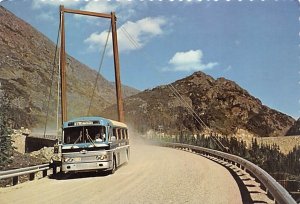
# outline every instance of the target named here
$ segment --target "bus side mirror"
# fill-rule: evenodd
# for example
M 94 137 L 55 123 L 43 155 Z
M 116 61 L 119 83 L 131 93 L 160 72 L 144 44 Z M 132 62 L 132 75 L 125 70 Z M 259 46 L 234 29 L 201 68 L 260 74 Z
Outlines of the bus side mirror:
M 116 141 L 116 137 L 114 136 L 112 136 L 111 139 L 111 141 Z

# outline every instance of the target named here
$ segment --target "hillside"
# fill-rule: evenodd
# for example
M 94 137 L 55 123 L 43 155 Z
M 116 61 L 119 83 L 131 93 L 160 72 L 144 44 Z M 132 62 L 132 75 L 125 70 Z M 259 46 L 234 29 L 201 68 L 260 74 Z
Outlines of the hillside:
M 262 104 L 260 100 L 252 96 L 233 81 L 222 78 L 215 79 L 199 71 L 183 79 L 176 81 L 172 84 L 185 100 L 202 119 L 205 123 L 215 131 L 224 134 L 232 134 L 241 130 L 257 136 L 274 136 L 285 135 L 289 128 L 294 124 L 295 120 L 291 117 L 275 110 L 269 108 Z M 125 100 L 124 108 L 126 113 L 126 121 L 139 130 L 144 131 L 150 129 L 158 129 L 158 126 L 162 126 L 164 132 L 171 133 L 183 131 L 200 132 L 205 129 L 195 121 L 186 107 L 174 93 L 169 85 L 157 87 L 151 90 L 147 90 L 130 97 Z M 111 106 L 104 110 L 103 115 L 116 117 L 115 107 Z
M 300 118 L 298 118 L 298 119 L 290 129 L 288 130 L 287 135 L 300 135 Z
M 39 126 L 39 124 L 43 124 L 45 119 L 45 113 L 47 109 L 47 102 L 49 90 L 51 83 L 51 73 L 53 65 L 55 47 L 54 43 L 34 28 L 1 6 L 0 8 L 0 92 L 8 96 L 12 106 L 10 111 L 11 123 L 13 127 L 18 127 L 22 126 L 29 127 Z M 67 65 L 68 107 L 68 117 L 81 116 L 86 114 L 92 93 L 92 88 L 96 78 L 97 72 L 93 70 L 69 56 L 67 56 Z M 91 114 L 96 115 L 103 109 L 115 103 L 115 89 L 113 84 L 105 79 L 104 77 L 100 76 L 93 102 Z M 55 119 L 55 106 L 56 102 L 54 99 L 57 94 L 56 88 L 57 84 L 57 72 L 56 70 L 53 85 L 54 91 L 52 95 L 50 114 L 53 124 Z M 123 96 L 126 97 L 138 93 L 138 90 L 123 85 Z

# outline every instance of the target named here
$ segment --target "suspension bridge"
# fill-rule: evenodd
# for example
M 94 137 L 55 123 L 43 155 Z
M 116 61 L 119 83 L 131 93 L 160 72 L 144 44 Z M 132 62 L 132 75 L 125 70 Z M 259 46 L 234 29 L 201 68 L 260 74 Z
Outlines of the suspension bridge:
M 11 179 L 13 186 L 0 189 L 0 203 L 61 203 L 65 202 L 72 203 L 231 203 L 297 203 L 287 191 L 273 178 L 266 172 L 254 164 L 240 157 L 230 154 L 230 150 L 219 141 L 217 137 L 213 137 L 213 132 L 171 83 L 169 89 L 187 109 L 198 125 L 209 132 L 213 141 L 223 151 L 219 151 L 183 144 L 159 142 L 149 144 L 138 137 L 132 137 L 131 148 L 131 158 L 129 163 L 121 166 L 114 175 L 99 173 L 56 174 L 61 168 L 53 164 L 48 164 L 0 172 L 0 179 Z M 61 110 L 57 104 L 57 121 L 59 121 L 59 110 L 61 114 L 61 122 L 67 121 L 66 75 L 65 62 L 64 12 L 108 18 L 115 22 L 116 19 L 114 13 L 108 14 L 100 14 L 68 9 L 60 6 L 60 22 L 52 73 L 52 80 L 56 63 L 56 59 L 59 55 L 60 81 L 57 88 L 61 90 L 57 97 L 61 99 Z M 111 23 L 101 57 L 100 64 L 89 104 L 87 115 L 89 114 L 95 90 L 100 73 L 110 33 L 112 32 L 113 47 L 117 54 L 116 25 Z M 124 122 L 118 55 L 114 55 L 117 102 L 119 121 Z M 43 137 L 35 137 L 44 140 L 56 140 L 61 138 L 50 138 L 46 136 L 49 111 L 47 111 Z M 139 48 L 139 45 L 125 28 L 120 29 L 134 46 Z M 23 176 L 28 176 L 31 181 L 19 184 L 18 179 Z M 48 110 L 53 85 L 52 83 L 48 100 Z M 58 44 L 61 50 L 58 56 Z

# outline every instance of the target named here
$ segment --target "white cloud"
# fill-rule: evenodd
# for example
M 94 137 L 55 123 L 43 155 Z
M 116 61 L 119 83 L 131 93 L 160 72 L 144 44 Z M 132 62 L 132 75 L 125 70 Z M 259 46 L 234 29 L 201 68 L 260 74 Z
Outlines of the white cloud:
M 117 14 L 118 19 L 120 19 L 125 20 L 129 18 L 134 14 L 135 14 L 135 10 L 132 8 L 134 4 L 132 1 L 125 0 L 119 1 L 114 1 L 100 0 L 98 1 L 90 1 L 84 6 L 79 9 L 82 10 L 89 11 L 93 12 L 104 13 L 116 12 Z M 87 18 L 90 20 L 92 20 L 97 18 Z M 76 15 L 76 17 L 83 17 L 80 15 Z
M 120 52 L 134 50 L 142 48 L 150 39 L 156 36 L 162 35 L 163 31 L 162 27 L 166 24 L 166 19 L 162 17 L 158 17 L 152 18 L 153 17 L 149 17 L 142 19 L 135 22 L 128 21 L 124 24 L 118 29 L 118 43 Z M 89 44 L 89 49 L 92 50 L 98 49 L 105 45 L 106 40 L 108 31 L 104 31 L 100 33 L 95 32 L 91 34 L 85 41 L 85 43 Z M 110 55 L 112 52 L 112 48 L 111 37 L 110 37 L 108 46 Z M 128 33 L 130 36 L 133 39 L 128 39 Z
M 192 50 L 185 52 L 178 52 L 170 59 L 168 63 L 170 65 L 162 70 L 167 71 L 196 71 L 210 69 L 219 64 L 215 62 L 210 62 L 206 64 L 205 65 L 202 61 L 203 56 L 203 52 L 199 49 L 200 50 Z
M 70 8 L 88 11 L 102 13 L 106 13 L 115 12 L 119 22 L 124 22 L 136 14 L 135 8 L 140 8 L 144 6 L 143 2 L 138 2 L 126 0 L 71 0 L 32 0 L 32 7 L 35 9 L 40 9 L 43 7 L 50 6 L 58 8 L 59 5 L 63 5 L 68 8 Z M 86 22 L 94 24 L 98 18 L 87 16 L 79 15 L 75 14 L 74 17 L 78 19 L 82 19 L 86 20 Z
M 67 7 L 68 6 L 74 6 L 79 4 L 81 2 L 78 0 L 33 0 L 32 4 L 33 6 L 33 8 L 37 9 L 42 7 L 43 6 L 56 6 L 63 5 Z
M 232 68 L 232 66 L 230 65 L 223 71 L 227 72 L 231 70 Z
M 90 11 L 92 12 L 109 13 L 115 10 L 118 6 L 118 4 L 116 3 L 112 3 L 106 0 L 102 1 L 92 1 L 88 2 L 85 6 L 80 8 L 82 10 Z
M 38 16 L 38 20 L 39 19 L 46 21 L 55 21 L 54 14 L 50 12 L 42 12 L 44 13 L 40 13 Z

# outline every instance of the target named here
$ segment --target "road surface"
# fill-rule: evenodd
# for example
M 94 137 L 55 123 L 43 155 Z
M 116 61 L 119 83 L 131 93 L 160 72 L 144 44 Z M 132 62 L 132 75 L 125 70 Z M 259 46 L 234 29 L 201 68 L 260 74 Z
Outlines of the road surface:
M 242 203 L 242 198 L 239 188 L 234 179 L 227 169 L 220 165 L 212 161 L 198 155 L 183 151 L 169 148 L 147 145 L 140 142 L 133 142 L 131 145 L 131 155 L 130 162 L 117 170 L 114 175 L 101 175 L 93 173 L 74 175 L 70 175 L 68 178 L 58 179 L 45 178 L 20 184 L 16 186 L 0 189 L 0 203 L 20 203 L 24 204 L 29 203 L 90 203 L 130 203 L 134 204 L 151 203 L 195 203 L 218 204 L 216 203 L 229 204 Z

